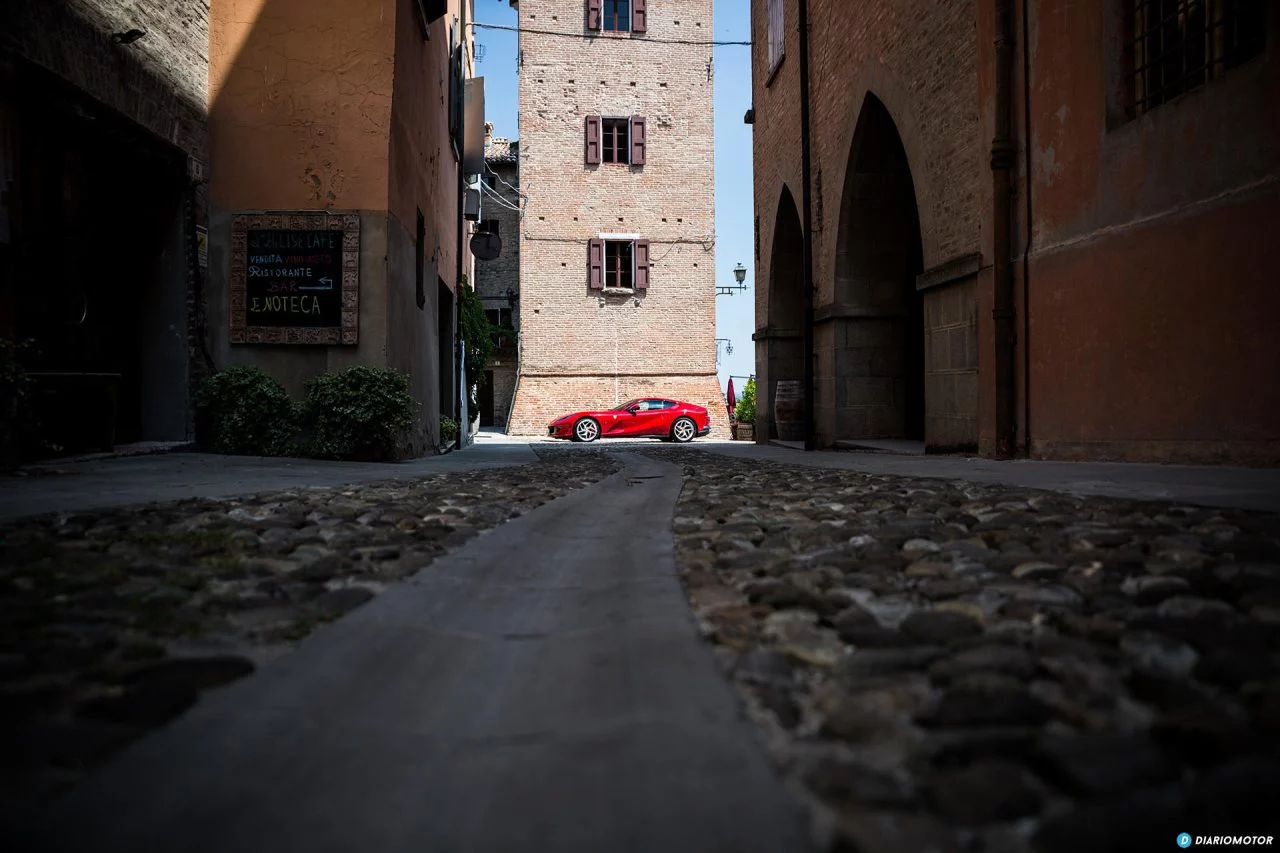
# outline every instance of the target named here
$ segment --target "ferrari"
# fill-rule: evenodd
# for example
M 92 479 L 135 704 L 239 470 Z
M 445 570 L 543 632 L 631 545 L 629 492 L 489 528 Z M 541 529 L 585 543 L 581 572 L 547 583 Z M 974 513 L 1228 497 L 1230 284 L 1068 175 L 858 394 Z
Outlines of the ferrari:
M 711 428 L 707 408 L 675 400 L 659 398 L 630 400 L 612 409 L 578 411 L 559 418 L 548 425 L 549 437 L 585 442 L 591 442 L 601 437 L 653 437 L 685 444 L 696 437 L 708 435 Z

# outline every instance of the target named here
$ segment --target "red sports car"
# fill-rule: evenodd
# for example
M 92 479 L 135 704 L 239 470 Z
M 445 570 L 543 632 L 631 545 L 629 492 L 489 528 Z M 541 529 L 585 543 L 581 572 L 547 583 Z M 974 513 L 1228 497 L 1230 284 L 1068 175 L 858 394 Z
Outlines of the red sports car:
M 552 422 L 547 429 L 550 437 L 590 442 L 600 437 L 653 437 L 684 443 L 709 433 L 711 428 L 707 408 L 687 403 L 663 398 L 632 399 L 613 409 L 581 411 L 566 415 Z

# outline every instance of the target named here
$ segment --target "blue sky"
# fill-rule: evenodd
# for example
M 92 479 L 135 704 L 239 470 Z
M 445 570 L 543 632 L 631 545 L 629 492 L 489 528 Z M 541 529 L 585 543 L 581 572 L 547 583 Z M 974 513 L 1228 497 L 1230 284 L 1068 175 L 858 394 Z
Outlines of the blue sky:
M 717 284 L 733 283 L 732 268 L 740 262 L 747 267 L 747 291 L 717 298 L 717 338 L 729 338 L 735 351 L 729 356 L 722 347 L 719 370 L 722 389 L 731 374 L 739 378 L 754 373 L 754 291 L 752 149 L 751 127 L 743 123 L 743 115 L 751 105 L 750 48 L 743 46 L 718 46 L 714 48 L 716 248 Z M 485 77 L 485 110 L 497 136 L 517 138 L 517 42 L 515 33 L 476 27 L 476 43 L 484 46 L 484 57 L 477 67 L 477 74 Z M 749 4 L 744 0 L 715 0 L 715 41 L 750 41 Z M 518 17 L 506 0 L 477 0 L 475 8 L 477 22 L 516 27 Z M 735 387 L 739 394 L 746 380 L 735 377 Z

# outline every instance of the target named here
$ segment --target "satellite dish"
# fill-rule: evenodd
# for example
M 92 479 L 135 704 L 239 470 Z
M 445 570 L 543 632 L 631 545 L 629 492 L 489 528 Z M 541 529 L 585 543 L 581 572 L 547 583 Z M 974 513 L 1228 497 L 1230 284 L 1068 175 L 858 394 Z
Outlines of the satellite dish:
M 472 236 L 470 243 L 471 252 L 476 259 L 488 261 L 499 257 L 502 249 L 502 242 L 499 234 L 480 232 Z

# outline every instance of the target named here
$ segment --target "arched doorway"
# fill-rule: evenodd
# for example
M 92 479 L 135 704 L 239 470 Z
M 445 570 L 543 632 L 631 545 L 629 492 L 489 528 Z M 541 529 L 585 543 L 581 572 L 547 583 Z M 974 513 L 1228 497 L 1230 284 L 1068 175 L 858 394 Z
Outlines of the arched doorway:
M 880 100 L 868 93 L 855 130 L 842 194 L 835 266 L 835 302 L 830 319 L 844 327 L 837 330 L 835 359 L 835 435 L 836 439 L 902 438 L 921 441 L 925 438 L 923 300 L 915 282 L 924 265 L 915 190 L 905 150 L 891 115 Z
M 757 423 L 764 419 L 763 438 L 778 438 L 774 418 L 774 399 L 777 382 L 783 380 L 804 380 L 804 352 L 803 343 L 804 305 L 803 242 L 802 225 L 796 204 L 790 190 L 784 186 L 777 209 L 770 259 L 767 326 L 764 333 L 766 356 L 763 360 L 765 369 L 757 390 Z

